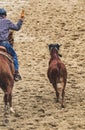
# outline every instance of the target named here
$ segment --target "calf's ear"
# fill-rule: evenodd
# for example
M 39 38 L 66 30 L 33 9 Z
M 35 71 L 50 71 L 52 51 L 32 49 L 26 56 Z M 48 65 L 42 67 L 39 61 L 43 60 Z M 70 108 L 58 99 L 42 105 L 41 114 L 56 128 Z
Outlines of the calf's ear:
M 58 44 L 58 48 L 60 48 L 62 45 L 63 44 Z
M 51 44 L 48 45 L 49 49 L 50 51 L 53 45 Z

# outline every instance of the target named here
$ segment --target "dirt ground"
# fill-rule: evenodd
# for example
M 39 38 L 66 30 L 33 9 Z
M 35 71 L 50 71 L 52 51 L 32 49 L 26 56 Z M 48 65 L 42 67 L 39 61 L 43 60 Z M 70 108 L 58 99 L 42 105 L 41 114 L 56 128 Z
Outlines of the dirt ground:
M 11 1 L 5 0 L 0 0 L 0 7 L 4 7 L 7 11 L 8 18 L 10 18 L 15 24 L 20 16 L 20 13 L 23 8 L 25 11 L 25 17 L 23 25 L 19 32 L 14 32 L 15 43 L 14 47 L 17 53 L 19 60 L 20 72 L 22 76 L 22 80 L 18 82 L 15 82 L 13 92 L 13 107 L 16 112 L 16 114 L 9 115 L 9 121 L 6 127 L 3 124 L 3 106 L 4 108 L 3 99 L 3 93 L 1 89 L 0 94 L 0 130 L 58 130 L 85 130 L 85 0 L 9 0 Z M 56 103 L 56 98 L 54 90 L 52 86 L 49 82 L 47 77 L 47 73 L 48 63 L 50 57 L 47 45 L 51 43 L 58 43 L 62 44 L 61 50 L 60 50 L 63 57 L 61 59 L 65 64 L 67 68 L 68 74 L 68 78 L 66 87 L 65 104 L 65 108 L 61 109 L 60 103 Z

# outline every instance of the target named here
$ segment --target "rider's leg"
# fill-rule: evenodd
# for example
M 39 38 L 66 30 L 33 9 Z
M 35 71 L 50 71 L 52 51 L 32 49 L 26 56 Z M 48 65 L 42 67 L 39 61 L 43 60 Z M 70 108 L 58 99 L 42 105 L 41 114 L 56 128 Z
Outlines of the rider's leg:
M 21 80 L 21 77 L 19 73 L 19 67 L 17 55 L 13 49 L 12 54 L 12 56 L 14 61 L 15 73 L 14 77 L 15 81 Z

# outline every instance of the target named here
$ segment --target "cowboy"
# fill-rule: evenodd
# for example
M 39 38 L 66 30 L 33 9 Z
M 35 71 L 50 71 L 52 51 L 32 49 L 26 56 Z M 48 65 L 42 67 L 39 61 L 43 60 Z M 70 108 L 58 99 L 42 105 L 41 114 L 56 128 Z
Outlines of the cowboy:
M 23 22 L 24 17 L 24 13 L 22 11 L 22 13 L 19 20 L 18 20 L 17 24 L 12 23 L 11 21 L 6 18 L 7 14 L 6 10 L 4 8 L 0 8 L 0 46 L 4 46 L 9 54 L 13 57 L 15 72 L 14 77 L 15 81 L 17 81 L 21 80 L 21 77 L 19 73 L 19 65 L 17 55 L 11 44 L 10 44 L 8 40 L 9 32 L 10 28 L 12 30 L 16 30 L 16 31 L 20 30 Z

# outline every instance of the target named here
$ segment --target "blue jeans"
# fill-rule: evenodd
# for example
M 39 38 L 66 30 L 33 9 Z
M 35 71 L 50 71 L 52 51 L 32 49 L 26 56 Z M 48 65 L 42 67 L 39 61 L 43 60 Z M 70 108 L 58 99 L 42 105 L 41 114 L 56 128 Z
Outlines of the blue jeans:
M 0 41 L 0 46 L 4 46 L 7 50 L 7 51 L 13 58 L 15 71 L 18 71 L 19 67 L 17 55 L 13 48 L 8 41 L 2 41 L 1 43 Z

